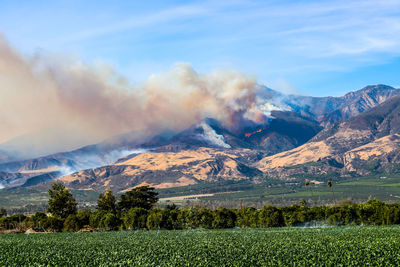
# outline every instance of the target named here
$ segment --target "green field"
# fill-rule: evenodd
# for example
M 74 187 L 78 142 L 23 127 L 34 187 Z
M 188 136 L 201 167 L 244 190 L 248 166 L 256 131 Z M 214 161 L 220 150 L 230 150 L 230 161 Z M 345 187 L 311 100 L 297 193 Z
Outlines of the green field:
M 368 227 L 290 228 L 252 229 L 208 230 L 154 231 L 131 231 L 87 233 L 28 234 L 0 235 L 0 266 L 22 266 L 31 265 L 46 266 L 50 265 L 77 266 L 111 266 L 131 265 L 140 266 L 284 266 L 293 265 L 308 266 L 312 265 L 339 266 L 363 266 L 367 265 L 394 266 L 400 266 L 400 226 L 380 227 L 373 227 Z
M 312 184 L 308 189 L 305 185 L 304 179 L 298 179 L 290 181 L 284 181 L 273 179 L 268 179 L 261 183 L 251 183 L 247 181 L 207 183 L 176 188 L 160 189 L 160 197 L 175 196 L 189 194 L 199 194 L 216 193 L 215 195 L 200 198 L 200 201 L 211 204 L 219 202 L 222 206 L 237 207 L 241 201 L 247 205 L 254 206 L 259 208 L 265 205 L 270 204 L 278 206 L 290 205 L 304 199 L 311 205 L 323 205 L 328 204 L 345 199 L 350 199 L 356 202 L 364 202 L 370 199 L 377 199 L 388 202 L 400 202 L 400 174 L 391 174 L 389 175 L 374 175 L 362 177 L 342 178 L 338 178 L 332 179 L 333 183 L 332 189 L 328 188 L 327 183 L 328 179 L 319 179 L 311 176 L 307 179 L 314 180 L 321 182 L 321 184 Z
M 161 206 L 173 202 L 179 205 L 190 206 L 200 202 L 209 206 L 222 206 L 234 208 L 238 208 L 241 204 L 260 208 L 265 205 L 270 204 L 278 206 L 287 206 L 304 199 L 311 205 L 322 205 L 334 203 L 333 193 L 336 201 L 349 198 L 355 202 L 364 202 L 371 198 L 389 202 L 400 202 L 400 174 L 379 174 L 363 177 L 341 178 L 332 179 L 333 183 L 332 191 L 326 186 L 327 179 L 320 179 L 310 176 L 308 180 L 317 180 L 322 184 L 311 184 L 310 188 L 305 187 L 304 179 L 285 181 L 274 179 L 267 179 L 259 183 L 255 183 L 251 181 L 239 180 L 212 182 L 205 182 L 194 185 L 162 189 L 157 189 L 160 198 L 207 194 L 215 194 L 212 196 L 196 197 L 196 199 L 165 201 L 160 201 Z M 0 189 L 0 207 L 5 207 L 9 210 L 17 209 L 15 212 L 26 212 L 45 211 L 48 198 L 47 188 L 41 187 L 21 188 L 12 190 Z M 82 208 L 89 207 L 94 208 L 99 193 L 88 190 L 71 190 L 74 196 Z

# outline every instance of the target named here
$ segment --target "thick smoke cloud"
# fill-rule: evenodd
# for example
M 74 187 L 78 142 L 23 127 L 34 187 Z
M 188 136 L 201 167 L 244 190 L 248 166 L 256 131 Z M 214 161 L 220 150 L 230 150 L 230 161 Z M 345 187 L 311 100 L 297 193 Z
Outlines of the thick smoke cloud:
M 189 64 L 177 64 L 167 73 L 152 76 L 140 86 L 130 84 L 110 67 L 100 64 L 89 66 L 81 62 L 67 60 L 63 58 L 39 54 L 26 58 L 10 47 L 4 38 L 0 38 L 0 143 L 15 137 L 31 133 L 37 145 L 52 144 L 52 150 L 71 149 L 78 146 L 98 142 L 108 137 L 130 131 L 135 131 L 139 135 L 146 136 L 166 130 L 179 131 L 206 117 L 212 117 L 220 120 L 233 130 L 244 121 L 249 120 L 258 121 L 263 119 L 263 114 L 255 107 L 257 80 L 235 71 L 217 71 L 207 74 L 197 74 Z

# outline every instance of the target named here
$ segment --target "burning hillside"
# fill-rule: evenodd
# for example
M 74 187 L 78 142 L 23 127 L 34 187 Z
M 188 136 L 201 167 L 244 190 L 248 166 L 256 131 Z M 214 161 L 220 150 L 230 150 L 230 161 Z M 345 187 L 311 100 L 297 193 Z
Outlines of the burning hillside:
M 255 134 L 260 133 L 263 131 L 260 129 L 257 130 L 253 132 L 247 133 L 245 133 L 245 137 L 249 138 L 250 137 Z

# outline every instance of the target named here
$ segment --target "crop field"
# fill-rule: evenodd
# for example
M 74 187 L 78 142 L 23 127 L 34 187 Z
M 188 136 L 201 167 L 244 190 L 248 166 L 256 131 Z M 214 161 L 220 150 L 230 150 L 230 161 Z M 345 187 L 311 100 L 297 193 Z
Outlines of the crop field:
M 304 199 L 312 205 L 324 205 L 328 203 L 333 203 L 333 192 L 337 201 L 344 199 L 351 199 L 355 202 L 363 202 L 373 198 L 383 201 L 396 202 L 400 200 L 400 174 L 385 175 L 381 174 L 362 177 L 344 178 L 333 180 L 334 185 L 332 189 L 328 188 L 325 180 L 321 180 L 321 184 L 312 184 L 308 189 L 304 184 L 304 179 L 297 180 L 288 182 L 274 179 L 258 184 L 253 183 L 249 181 L 225 181 L 210 183 L 202 183 L 194 185 L 162 189 L 157 190 L 161 199 L 171 198 L 176 200 L 170 201 L 160 201 L 161 204 L 167 204 L 174 203 L 179 205 L 190 206 L 194 203 L 201 202 L 206 205 L 210 205 L 218 203 L 218 206 L 226 206 L 238 208 L 241 202 L 247 206 L 254 206 L 259 208 L 266 204 L 270 204 L 279 206 L 286 205 L 290 205 Z M 20 188 L 12 190 L 0 189 L 0 207 L 8 207 L 8 209 L 21 209 L 17 212 L 45 211 L 47 207 L 48 195 L 48 188 Z M 98 197 L 98 192 L 87 190 L 71 190 L 78 203 L 93 206 L 95 205 Z M 184 197 L 197 196 L 187 200 L 178 200 Z M 315 180 L 315 177 L 306 177 L 310 180 Z
M 295 265 L 308 266 L 369 265 L 400 266 L 400 227 L 395 225 L 390 227 L 348 227 L 302 228 L 247 229 L 211 230 L 153 231 L 132 231 L 84 233 L 29 234 L 0 235 L 0 266 L 13 266 L 30 265 L 45 266 L 49 265 L 78 266 L 89 266 L 93 265 L 112 266 L 130 265 L 143 266 L 279 266 Z

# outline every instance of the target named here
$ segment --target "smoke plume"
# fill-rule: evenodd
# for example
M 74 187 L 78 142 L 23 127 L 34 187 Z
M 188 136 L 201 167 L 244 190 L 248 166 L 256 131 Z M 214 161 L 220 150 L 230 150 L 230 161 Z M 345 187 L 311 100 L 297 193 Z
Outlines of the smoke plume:
M 88 65 L 78 61 L 71 61 L 63 58 L 40 54 L 26 58 L 10 47 L 6 40 L 0 36 L 0 143 L 16 137 L 33 134 L 38 145 L 51 143 L 59 149 L 71 149 L 78 146 L 98 142 L 108 137 L 130 131 L 135 131 L 139 135 L 146 136 L 166 130 L 179 131 L 207 117 L 212 117 L 221 121 L 233 130 L 243 121 L 250 120 L 256 121 L 263 120 L 264 116 L 256 107 L 256 79 L 235 71 L 217 71 L 207 74 L 197 74 L 189 64 L 182 63 L 174 65 L 169 72 L 149 77 L 142 85 L 132 85 L 110 67 L 102 64 Z

